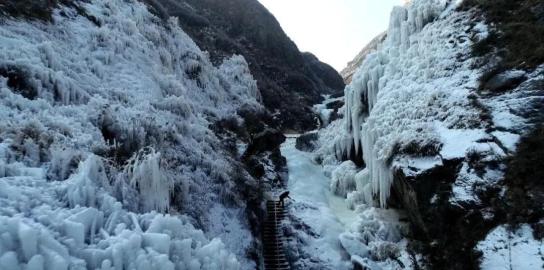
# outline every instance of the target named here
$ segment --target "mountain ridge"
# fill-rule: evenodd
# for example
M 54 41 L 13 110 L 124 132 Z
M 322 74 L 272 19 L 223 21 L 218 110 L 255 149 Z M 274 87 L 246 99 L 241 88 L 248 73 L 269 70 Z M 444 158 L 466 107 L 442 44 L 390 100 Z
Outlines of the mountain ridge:
M 244 56 L 248 62 L 252 73 L 256 80 L 262 95 L 264 104 L 271 112 L 276 114 L 280 126 L 285 130 L 304 131 L 315 129 L 317 125 L 317 118 L 311 107 L 322 100 L 322 94 L 335 94 L 343 91 L 344 85 L 341 81 L 341 77 L 333 68 L 314 57 L 305 57 L 303 53 L 299 51 L 295 43 L 285 34 L 277 20 L 262 4 L 255 0 L 183 0 L 179 1 L 167 0 L 146 0 L 148 4 L 163 17 L 176 16 L 180 19 L 180 24 L 202 49 L 209 52 L 212 62 L 219 63 L 224 57 L 234 54 L 239 54 Z

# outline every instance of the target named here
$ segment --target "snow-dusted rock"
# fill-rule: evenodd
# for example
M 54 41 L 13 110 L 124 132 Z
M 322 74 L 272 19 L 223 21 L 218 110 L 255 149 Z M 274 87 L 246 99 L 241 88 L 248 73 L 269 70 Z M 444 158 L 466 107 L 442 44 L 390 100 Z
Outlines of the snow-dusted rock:
M 347 233 L 343 233 L 339 236 L 340 244 L 341 242 L 343 248 L 352 256 L 363 257 L 363 258 L 369 256 L 370 252 L 367 246 L 354 235 L 352 233 L 346 232 Z
M 490 78 L 484 85 L 484 89 L 495 92 L 509 90 L 513 89 L 516 87 L 527 78 L 525 71 L 519 70 L 510 70 L 497 74 Z

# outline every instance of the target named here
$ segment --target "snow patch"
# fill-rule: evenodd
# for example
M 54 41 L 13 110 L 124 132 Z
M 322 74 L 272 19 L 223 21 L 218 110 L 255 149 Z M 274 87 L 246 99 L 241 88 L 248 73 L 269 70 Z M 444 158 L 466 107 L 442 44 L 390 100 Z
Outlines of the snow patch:
M 483 253 L 483 258 L 480 267 L 484 270 L 511 270 L 534 269 L 538 269 L 542 268 L 544 245 L 541 240 L 533 238 L 533 231 L 529 225 L 525 224 L 519 228 L 512 231 L 505 226 L 507 225 L 502 225 L 496 228 L 489 233 L 484 240 L 478 243 L 476 249 Z
M 440 153 L 443 159 L 449 160 L 457 158 L 464 158 L 468 149 L 473 145 L 476 141 L 485 139 L 489 137 L 483 129 L 449 129 L 444 127 L 440 125 L 437 125 L 437 130 L 440 135 L 442 139 L 443 145 Z

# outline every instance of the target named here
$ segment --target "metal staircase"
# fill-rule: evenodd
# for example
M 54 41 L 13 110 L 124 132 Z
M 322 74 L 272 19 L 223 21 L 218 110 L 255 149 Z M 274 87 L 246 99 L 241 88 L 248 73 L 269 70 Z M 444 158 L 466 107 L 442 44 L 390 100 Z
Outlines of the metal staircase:
M 290 269 L 284 250 L 285 238 L 280 230 L 281 222 L 286 215 L 286 210 L 281 205 L 279 201 L 267 201 L 267 218 L 264 224 L 262 239 L 263 241 L 263 251 L 265 270 L 288 270 Z

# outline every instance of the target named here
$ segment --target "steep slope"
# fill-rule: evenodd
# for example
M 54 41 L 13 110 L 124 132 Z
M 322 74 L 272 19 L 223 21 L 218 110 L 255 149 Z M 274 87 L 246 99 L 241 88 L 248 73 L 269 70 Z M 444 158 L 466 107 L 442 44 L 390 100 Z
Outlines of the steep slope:
M 377 50 L 379 45 L 383 42 L 386 37 L 386 31 L 376 37 L 360 51 L 354 59 L 348 63 L 346 67 L 340 73 L 346 84 L 350 84 L 352 80 L 354 75 L 359 67 L 361 66 L 367 55 Z
M 0 21 L 0 184 L 0 269 L 254 269 L 258 266 L 259 232 L 255 231 L 261 192 L 265 185 L 246 171 L 236 147 L 244 136 L 230 137 L 214 129 L 227 120 L 243 132 L 261 132 L 266 126 L 263 120 L 244 121 L 255 115 L 266 115 L 256 83 L 244 58 L 238 55 L 230 56 L 216 67 L 180 27 L 174 18 L 164 21 L 150 13 L 146 5 L 138 1 L 112 0 L 70 1 L 33 1 L 41 12 L 22 12 L 17 1 L 2 2 Z M 251 150 L 246 156 L 274 149 L 274 143 L 268 143 L 266 149 Z M 276 147 L 283 137 L 277 137 Z M 248 149 L 258 148 L 250 144 Z
M 278 113 L 277 118 L 283 129 L 301 131 L 314 129 L 317 125 L 316 116 L 310 108 L 321 100 L 323 94 L 340 93 L 344 87 L 340 75 L 332 68 L 313 57 L 301 54 L 296 46 L 283 31 L 274 17 L 256 0 L 147 0 L 149 4 L 164 17 L 173 16 L 178 16 L 182 27 L 192 37 L 202 50 L 207 51 L 214 63 L 220 63 L 224 58 L 234 54 L 239 54 L 244 56 L 248 62 L 251 72 L 257 81 L 258 86 L 262 94 L 264 104 L 271 112 Z
M 494 74 L 485 74 L 498 61 L 495 54 L 502 44 L 487 40 L 496 33 L 489 29 L 480 11 L 459 6 L 462 1 L 430 0 L 415 0 L 406 6 L 394 8 L 386 38 L 376 51 L 367 55 L 345 91 L 345 107 L 341 109 L 343 119 L 333 123 L 320 133 L 321 148 L 317 158 L 330 173 L 338 170 L 333 190 L 361 213 L 370 213 L 373 207 L 401 208 L 406 212 L 411 226 L 412 252 L 425 254 L 423 264 L 439 269 L 476 269 L 490 265 L 490 260 L 507 252 L 514 253 L 539 254 L 538 246 L 542 217 L 534 206 L 538 204 L 540 186 L 517 169 L 508 167 L 517 164 L 529 169 L 528 152 L 516 158 L 516 146 L 520 138 L 542 123 L 543 69 L 542 62 L 523 61 L 523 56 L 502 55 L 508 60 L 517 59 L 514 65 L 504 65 Z M 385 235 L 375 234 L 371 227 L 360 226 L 349 233 L 360 248 L 350 255 L 362 264 L 373 270 L 371 259 L 386 262 L 398 258 L 400 243 L 388 240 L 389 230 Z M 530 245 L 509 246 L 506 250 L 501 245 L 504 227 L 496 227 L 507 222 L 509 216 L 519 216 L 522 229 L 505 233 L 516 242 L 529 241 Z M 474 54 L 475 44 L 485 41 L 500 46 L 488 54 L 480 55 Z M 535 1 L 523 1 L 520 5 L 524 11 L 540 14 Z M 383 250 L 372 250 L 377 241 L 389 243 L 388 256 L 383 257 Z M 535 260 L 530 259 L 524 264 L 516 259 L 516 269 L 530 269 Z M 518 208 L 524 205 L 532 209 L 521 213 L 509 204 L 513 199 Z M 508 45 L 507 52 L 524 42 L 518 39 Z M 521 196 L 520 191 L 536 187 L 528 196 Z M 532 134 L 527 141 L 538 141 L 538 132 Z M 494 1 L 474 1 L 494 6 Z M 484 263 L 480 265 L 479 257 L 484 252 Z M 412 260 L 417 263 L 421 258 L 415 255 Z M 358 260 L 363 253 L 368 259 Z M 513 169 L 515 178 L 508 176 Z M 326 143 L 335 139 L 334 145 Z M 499 13 L 506 10 L 497 7 Z M 370 253 L 360 251 L 370 249 Z

